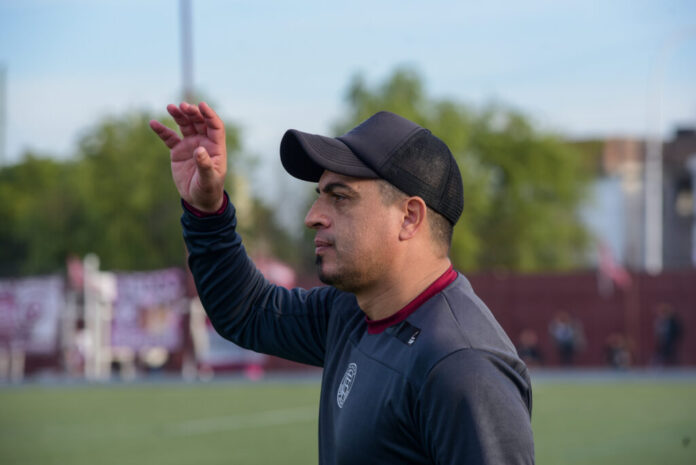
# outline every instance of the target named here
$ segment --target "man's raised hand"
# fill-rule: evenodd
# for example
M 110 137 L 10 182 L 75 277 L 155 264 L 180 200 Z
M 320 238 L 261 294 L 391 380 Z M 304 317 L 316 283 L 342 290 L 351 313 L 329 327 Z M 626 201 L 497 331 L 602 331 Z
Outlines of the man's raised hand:
M 179 127 L 182 138 L 173 130 L 154 120 L 150 121 L 150 126 L 170 150 L 171 168 L 174 182 L 182 199 L 201 211 L 212 212 L 220 208 L 223 202 L 224 181 L 227 168 L 227 157 L 224 125 L 216 113 L 205 102 L 195 106 L 184 102 L 178 106 L 171 104 L 167 106 L 167 110 Z

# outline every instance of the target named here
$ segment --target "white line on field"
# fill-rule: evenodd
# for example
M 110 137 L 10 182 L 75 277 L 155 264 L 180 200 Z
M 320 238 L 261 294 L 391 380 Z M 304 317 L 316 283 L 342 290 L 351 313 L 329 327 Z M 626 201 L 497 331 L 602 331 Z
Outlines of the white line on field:
M 262 427 L 287 424 L 313 420 L 317 418 L 317 406 L 300 407 L 274 410 L 247 414 L 233 415 L 224 417 L 206 418 L 178 423 L 171 427 L 171 433 L 177 435 L 192 435 L 256 427 Z

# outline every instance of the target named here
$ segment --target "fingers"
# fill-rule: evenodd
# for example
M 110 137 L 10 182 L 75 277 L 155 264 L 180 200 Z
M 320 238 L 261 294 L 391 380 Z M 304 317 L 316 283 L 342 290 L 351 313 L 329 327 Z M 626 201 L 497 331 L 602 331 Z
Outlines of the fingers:
M 203 102 L 197 106 L 182 102 L 179 106 L 171 104 L 167 106 L 167 111 L 171 115 L 178 126 L 184 138 L 191 136 L 201 135 L 206 137 L 216 144 L 224 147 L 225 141 L 225 131 L 223 122 L 210 106 Z M 157 122 L 157 130 L 151 123 L 151 127 L 159 134 L 163 141 L 165 136 L 174 145 L 180 141 L 176 133 Z M 168 144 L 168 147 L 173 147 Z
M 181 132 L 184 137 L 194 135 L 198 133 L 192 122 L 183 112 L 180 108 L 175 105 L 171 104 L 167 106 L 167 110 L 172 117 L 180 128 Z
M 202 115 L 200 110 L 197 106 L 182 102 L 180 108 L 188 119 L 195 129 L 196 133 L 202 135 L 207 136 L 207 125 L 205 120 Z
M 165 144 L 169 149 L 174 148 L 181 140 L 178 136 L 176 132 L 160 123 L 161 122 L 154 120 L 150 120 L 149 124 L 151 128 L 159 137 Z
M 225 136 L 224 123 L 208 104 L 202 101 L 199 105 L 199 110 L 204 118 L 208 129 L 207 132 L 210 139 L 217 143 L 221 144 L 225 142 Z

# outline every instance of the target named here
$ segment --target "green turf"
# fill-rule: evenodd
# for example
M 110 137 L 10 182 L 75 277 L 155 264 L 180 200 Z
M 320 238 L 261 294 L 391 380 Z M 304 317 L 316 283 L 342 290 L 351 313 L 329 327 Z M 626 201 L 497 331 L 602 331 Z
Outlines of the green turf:
M 5 389 L 0 391 L 0 464 L 92 464 L 223 464 L 316 463 L 318 385 L 279 385 L 275 384 L 243 385 L 172 385 Z
M 547 384 L 535 385 L 533 419 L 537 463 L 573 465 L 587 464 L 636 465 L 679 465 L 696 464 L 696 382 L 647 382 L 625 381 L 615 383 Z
M 208 385 L 166 384 L 157 385 L 0 388 L 0 464 L 169 464 L 309 464 L 317 462 L 316 416 L 319 388 L 315 383 L 279 383 L 241 384 L 216 383 Z M 623 381 L 578 384 L 545 382 L 535 386 L 533 423 L 538 464 L 570 465 L 583 464 L 679 465 L 696 463 L 696 382 Z

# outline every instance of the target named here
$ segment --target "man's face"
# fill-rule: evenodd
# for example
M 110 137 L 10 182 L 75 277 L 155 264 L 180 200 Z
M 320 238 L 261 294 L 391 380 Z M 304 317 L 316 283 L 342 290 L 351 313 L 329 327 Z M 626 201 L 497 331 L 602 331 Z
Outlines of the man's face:
M 384 201 L 377 181 L 350 177 L 325 170 L 317 187 L 318 197 L 305 217 L 305 225 L 316 231 L 315 248 L 319 278 L 323 282 L 349 292 L 357 293 L 372 286 L 388 274 L 398 240 L 398 234 L 402 220 L 399 205 L 386 205 Z

